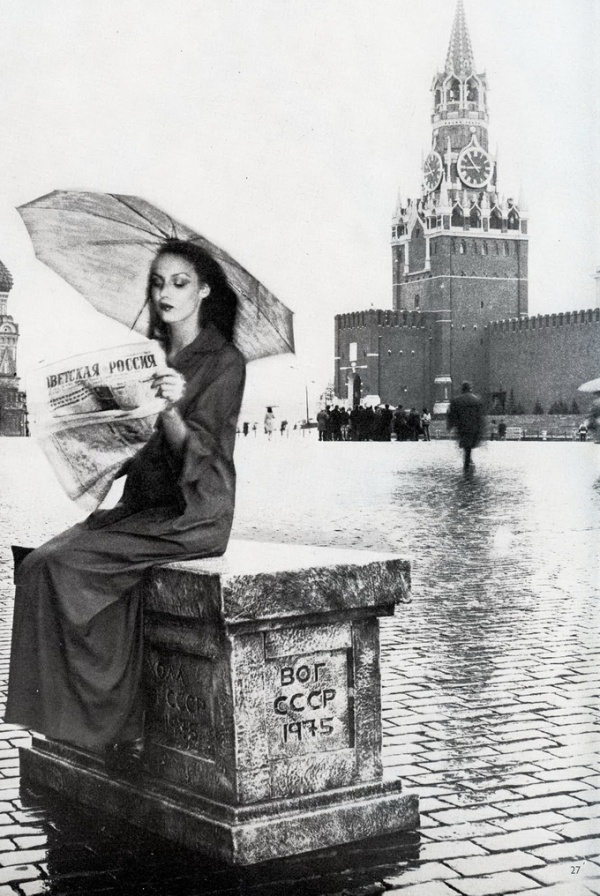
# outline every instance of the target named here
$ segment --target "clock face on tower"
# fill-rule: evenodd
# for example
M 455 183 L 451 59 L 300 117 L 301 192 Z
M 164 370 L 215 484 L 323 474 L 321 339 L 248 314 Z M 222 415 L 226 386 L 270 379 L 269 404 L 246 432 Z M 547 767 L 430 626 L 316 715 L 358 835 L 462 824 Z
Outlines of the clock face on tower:
M 425 160 L 423 169 L 424 175 L 424 183 L 428 192 L 432 192 L 439 184 L 442 177 L 443 169 L 443 163 L 440 155 L 436 152 L 432 151 Z
M 462 181 L 466 186 L 473 187 L 480 187 L 489 183 L 492 173 L 492 162 L 487 152 L 478 146 L 471 145 L 462 150 L 457 161 L 457 167 L 458 173 Z

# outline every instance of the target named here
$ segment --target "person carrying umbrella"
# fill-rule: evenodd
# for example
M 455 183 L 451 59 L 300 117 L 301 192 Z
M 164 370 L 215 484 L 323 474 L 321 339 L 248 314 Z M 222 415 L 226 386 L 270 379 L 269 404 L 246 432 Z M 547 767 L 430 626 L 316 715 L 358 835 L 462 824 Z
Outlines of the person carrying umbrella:
M 137 774 L 141 768 L 143 736 L 141 588 L 137 588 L 147 570 L 159 563 L 224 554 L 233 520 L 235 486 L 234 443 L 245 378 L 245 358 L 232 341 L 239 302 L 222 269 L 209 252 L 192 241 L 169 240 L 162 244 L 152 262 L 147 287 L 150 336 L 162 341 L 169 366 L 154 377 L 155 392 L 166 401 L 151 439 L 118 473 L 127 476 L 121 500 L 113 509 L 100 510 L 27 555 L 17 569 L 14 623 L 6 721 L 105 755 L 107 770 L 120 775 Z
M 596 378 L 584 383 L 578 387 L 578 391 L 593 394 L 593 399 L 588 418 L 586 419 L 585 424 L 589 432 L 591 432 L 596 443 L 600 443 L 600 378 Z
M 600 442 L 600 387 L 597 390 L 593 392 L 594 398 L 590 409 L 590 413 L 586 423 L 587 429 L 592 431 L 595 442 Z

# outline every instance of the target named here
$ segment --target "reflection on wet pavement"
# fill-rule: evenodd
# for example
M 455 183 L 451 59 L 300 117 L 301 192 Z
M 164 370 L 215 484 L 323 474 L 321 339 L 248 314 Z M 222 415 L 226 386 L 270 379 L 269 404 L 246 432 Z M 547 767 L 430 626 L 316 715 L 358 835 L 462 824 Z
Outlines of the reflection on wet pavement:
M 482 855 L 499 874 L 510 872 L 514 891 L 564 881 L 572 857 L 587 856 L 586 885 L 592 893 L 600 848 L 588 823 L 599 800 L 597 684 L 600 497 L 600 446 L 584 443 L 492 443 L 476 452 L 474 474 L 464 478 L 457 449 L 450 443 L 320 443 L 291 436 L 277 441 L 241 440 L 238 449 L 238 502 L 234 537 L 388 550 L 413 559 L 413 601 L 382 622 L 384 760 L 387 769 L 420 793 L 424 821 L 420 832 L 240 870 L 231 869 L 82 811 L 19 795 L 15 747 L 24 734 L 4 726 L 0 747 L 0 893 L 85 893 L 207 893 L 306 894 L 382 892 L 384 884 L 401 888 L 435 880 L 438 893 L 472 892 L 458 883 L 487 873 L 476 864 Z M 0 519 L 0 577 L 2 604 L 8 621 L 11 605 L 9 544 L 35 544 L 82 516 L 62 495 L 31 441 L 0 439 L 3 509 Z M 3 627 L 3 671 L 7 665 L 8 622 Z

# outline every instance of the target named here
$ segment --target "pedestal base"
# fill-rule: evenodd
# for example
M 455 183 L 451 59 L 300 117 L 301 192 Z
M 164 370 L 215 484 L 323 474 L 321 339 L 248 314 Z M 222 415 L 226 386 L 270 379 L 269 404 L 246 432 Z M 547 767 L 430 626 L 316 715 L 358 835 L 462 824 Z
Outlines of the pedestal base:
M 417 795 L 401 793 L 400 781 L 365 783 L 320 793 L 236 807 L 203 798 L 187 790 L 147 777 L 138 784 L 107 777 L 100 757 L 61 744 L 34 738 L 32 747 L 20 749 L 21 773 L 23 785 L 39 785 L 50 788 L 68 798 L 113 815 L 193 849 L 235 864 L 250 864 L 404 830 L 415 829 L 419 821 Z

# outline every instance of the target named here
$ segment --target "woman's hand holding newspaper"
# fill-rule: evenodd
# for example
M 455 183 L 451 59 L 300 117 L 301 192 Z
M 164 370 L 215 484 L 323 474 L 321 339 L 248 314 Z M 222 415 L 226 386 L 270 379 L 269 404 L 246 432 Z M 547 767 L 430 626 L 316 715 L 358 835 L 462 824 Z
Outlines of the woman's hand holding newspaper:
M 154 375 L 152 381 L 152 385 L 155 390 L 157 396 L 165 399 L 170 406 L 176 403 L 184 394 L 186 382 L 183 376 L 175 370 L 171 369 L 167 369 Z

